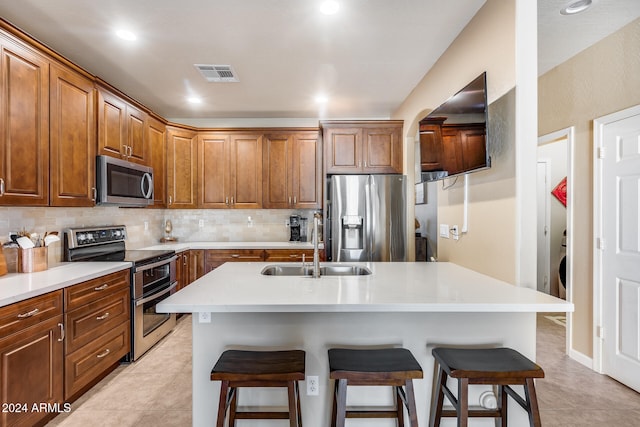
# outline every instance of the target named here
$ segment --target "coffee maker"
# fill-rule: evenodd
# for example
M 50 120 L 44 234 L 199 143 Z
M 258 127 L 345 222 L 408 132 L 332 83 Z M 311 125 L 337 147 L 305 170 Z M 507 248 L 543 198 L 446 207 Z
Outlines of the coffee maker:
M 301 223 L 300 219 L 301 219 L 299 215 L 291 215 L 289 219 L 290 237 L 290 241 L 300 241 L 301 233 Z

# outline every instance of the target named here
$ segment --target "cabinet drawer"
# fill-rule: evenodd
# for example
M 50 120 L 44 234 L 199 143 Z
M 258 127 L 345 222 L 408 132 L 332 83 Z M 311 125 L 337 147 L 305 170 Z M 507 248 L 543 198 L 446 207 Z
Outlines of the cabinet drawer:
M 65 289 L 65 311 L 68 312 L 102 298 L 108 294 L 124 289 L 129 289 L 130 278 L 129 277 L 130 270 L 127 269 L 78 284 Z
M 7 336 L 15 332 L 41 322 L 49 318 L 62 314 L 62 290 L 59 290 L 13 304 L 0 308 L 0 336 Z
M 241 250 L 207 250 L 205 255 L 206 261 L 206 270 L 209 271 L 220 266 L 226 262 L 262 262 L 264 259 L 264 249 L 243 249 Z
M 124 322 L 93 341 L 74 352 L 66 356 L 65 363 L 65 399 L 68 399 L 94 380 L 110 367 L 116 363 L 130 351 L 130 333 L 129 322 Z
M 97 337 L 102 335 L 125 321 L 129 325 L 130 313 L 130 292 L 128 288 L 114 292 L 103 298 L 67 313 L 65 316 L 66 334 L 66 354 L 70 354 Z
M 305 257 L 305 262 L 313 262 L 313 249 L 270 249 L 265 251 L 265 261 L 272 262 L 301 262 L 304 254 Z

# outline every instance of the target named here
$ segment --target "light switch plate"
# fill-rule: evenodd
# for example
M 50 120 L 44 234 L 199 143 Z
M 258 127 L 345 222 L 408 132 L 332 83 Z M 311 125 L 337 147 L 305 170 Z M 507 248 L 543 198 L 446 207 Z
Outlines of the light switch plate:
M 198 316 L 199 323 L 211 323 L 211 313 L 209 312 L 200 312 L 199 311 Z
M 447 224 L 440 224 L 440 229 L 439 236 L 445 238 L 449 239 L 449 225 Z

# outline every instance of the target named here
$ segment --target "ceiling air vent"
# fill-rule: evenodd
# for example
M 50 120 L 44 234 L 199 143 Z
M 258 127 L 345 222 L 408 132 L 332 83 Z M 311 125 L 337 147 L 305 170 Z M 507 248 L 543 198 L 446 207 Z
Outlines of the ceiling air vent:
M 235 73 L 233 69 L 230 65 L 220 65 L 198 64 L 193 64 L 208 82 L 240 82 Z

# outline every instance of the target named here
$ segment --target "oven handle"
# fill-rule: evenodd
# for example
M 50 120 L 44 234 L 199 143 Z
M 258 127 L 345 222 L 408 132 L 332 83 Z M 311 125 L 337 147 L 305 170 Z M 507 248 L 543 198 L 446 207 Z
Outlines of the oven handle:
M 175 255 L 170 258 L 162 260 L 152 264 L 148 264 L 138 267 L 135 269 L 135 273 L 136 273 L 154 268 L 174 261 L 178 258 Z
M 172 291 L 177 287 L 178 282 L 176 281 L 169 287 L 165 289 L 159 293 L 154 294 L 136 301 L 135 302 L 136 307 L 140 306 L 149 301 L 164 295 L 171 292 Z

